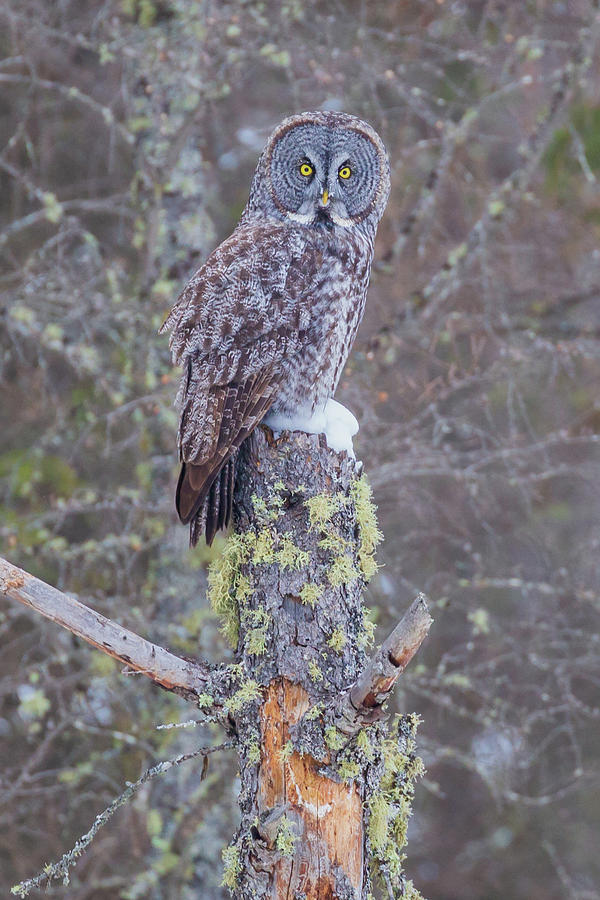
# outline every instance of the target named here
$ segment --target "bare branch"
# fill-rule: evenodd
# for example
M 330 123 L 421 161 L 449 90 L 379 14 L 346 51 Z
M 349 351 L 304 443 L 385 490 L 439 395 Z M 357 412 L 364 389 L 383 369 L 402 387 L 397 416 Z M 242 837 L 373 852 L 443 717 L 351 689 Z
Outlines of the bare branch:
M 208 764 L 207 757 L 216 752 L 234 747 L 234 742 L 230 740 L 219 745 L 206 748 L 202 747 L 188 753 L 182 754 L 174 759 L 161 762 L 147 770 L 143 774 L 135 783 L 128 783 L 126 788 L 103 812 L 96 816 L 93 824 L 86 834 L 79 839 L 71 850 L 64 854 L 58 862 L 45 865 L 43 872 L 12 887 L 11 894 L 24 898 L 29 894 L 31 890 L 44 884 L 49 885 L 53 879 L 61 879 L 66 886 L 69 882 L 69 869 L 75 865 L 77 860 L 90 844 L 101 827 L 105 825 L 118 809 L 129 801 L 132 797 L 146 782 L 191 759 L 203 756 Z
M 429 612 L 427 598 L 421 592 L 411 605 L 401 620 L 378 650 L 374 654 L 363 672 L 345 696 L 338 715 L 341 721 L 336 722 L 339 728 L 347 733 L 351 733 L 360 727 L 379 718 L 381 706 L 388 697 L 397 679 L 417 652 L 428 633 L 433 620 Z
M 0 594 L 23 603 L 124 664 L 131 670 L 145 675 L 161 686 L 192 700 L 205 691 L 210 672 L 207 666 L 180 658 L 160 646 L 154 644 L 107 618 L 0 557 Z

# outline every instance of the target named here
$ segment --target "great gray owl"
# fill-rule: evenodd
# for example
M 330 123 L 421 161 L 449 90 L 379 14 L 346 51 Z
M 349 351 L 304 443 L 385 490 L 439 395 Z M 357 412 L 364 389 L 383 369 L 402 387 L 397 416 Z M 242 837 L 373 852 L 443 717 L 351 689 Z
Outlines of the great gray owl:
M 190 524 L 190 541 L 193 546 L 204 529 L 209 545 L 217 530 L 227 525 L 231 515 L 237 453 L 241 445 L 263 419 L 274 428 L 327 434 L 333 449 L 351 448 L 351 436 L 341 440 L 328 436 L 342 424 L 356 423 L 351 414 L 332 399 L 363 313 L 377 227 L 386 205 L 390 186 L 389 164 L 383 142 L 369 124 L 346 113 L 319 111 L 295 115 L 283 121 L 271 135 L 257 165 L 247 205 L 235 230 L 193 275 L 160 330 L 171 330 L 170 345 L 174 361 L 184 368 L 177 401 L 181 412 L 178 441 L 182 465 L 175 500 L 181 522 Z

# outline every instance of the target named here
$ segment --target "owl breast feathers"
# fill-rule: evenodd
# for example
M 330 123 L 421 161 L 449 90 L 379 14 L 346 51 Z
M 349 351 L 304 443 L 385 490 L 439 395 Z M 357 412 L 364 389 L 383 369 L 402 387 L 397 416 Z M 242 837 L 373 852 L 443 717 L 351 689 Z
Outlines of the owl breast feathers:
M 389 173 L 382 198 L 377 197 L 377 184 L 365 197 L 378 213 L 374 226 L 372 211 L 361 217 L 353 197 L 340 198 L 336 215 L 347 224 L 335 222 L 336 185 L 331 183 L 330 161 L 332 137 L 341 145 L 333 166 L 352 160 L 342 140 L 350 122 L 359 131 L 354 141 L 375 141 L 372 152 L 384 174 L 388 172 L 384 146 L 365 122 L 337 113 L 313 113 L 288 119 L 275 131 L 260 159 L 249 202 L 238 226 L 191 278 L 160 330 L 171 330 L 170 344 L 174 361 L 184 369 L 177 400 L 180 410 L 178 442 L 182 465 L 175 501 L 181 521 L 190 524 L 190 541 L 195 544 L 203 530 L 210 544 L 217 530 L 230 523 L 238 449 L 269 411 L 293 418 L 296 412 L 308 415 L 332 397 L 362 316 L 372 256 L 374 232 L 389 190 Z M 286 152 L 277 164 L 300 180 L 291 195 L 284 185 L 273 184 L 274 159 L 283 139 L 309 125 L 309 132 L 298 135 L 288 164 Z M 354 154 L 359 161 L 361 152 L 370 154 L 359 142 Z M 300 166 L 312 168 L 313 177 L 300 173 Z

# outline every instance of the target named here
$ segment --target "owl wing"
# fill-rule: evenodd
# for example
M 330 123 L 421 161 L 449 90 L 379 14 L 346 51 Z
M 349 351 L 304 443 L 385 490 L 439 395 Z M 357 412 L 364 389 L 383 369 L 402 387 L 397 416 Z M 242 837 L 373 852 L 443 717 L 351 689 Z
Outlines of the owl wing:
M 231 508 L 233 468 L 229 462 L 244 441 L 264 417 L 278 393 L 282 375 L 282 361 L 300 351 L 309 323 L 311 293 L 323 256 L 307 244 L 301 233 L 286 226 L 269 223 L 241 226 L 215 250 L 186 287 L 160 330 L 171 330 L 170 344 L 175 362 L 185 367 L 178 397 L 181 412 L 178 442 L 182 466 L 176 497 L 177 510 L 183 523 L 194 521 L 213 487 L 213 507 L 226 499 L 220 513 L 213 511 L 213 522 L 206 535 L 227 523 Z

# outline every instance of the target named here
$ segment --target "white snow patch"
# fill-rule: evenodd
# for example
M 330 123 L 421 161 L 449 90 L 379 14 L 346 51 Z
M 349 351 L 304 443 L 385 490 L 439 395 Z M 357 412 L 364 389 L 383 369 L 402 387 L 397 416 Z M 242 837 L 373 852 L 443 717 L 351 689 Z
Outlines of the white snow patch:
M 273 430 L 276 439 L 284 431 L 301 431 L 308 434 L 324 434 L 329 447 L 336 452 L 346 451 L 350 457 L 355 458 L 352 441 L 352 437 L 358 432 L 359 428 L 358 422 L 352 413 L 340 403 L 330 397 L 325 404 L 314 411 L 300 409 L 289 415 L 271 412 L 265 418 L 263 422 Z

